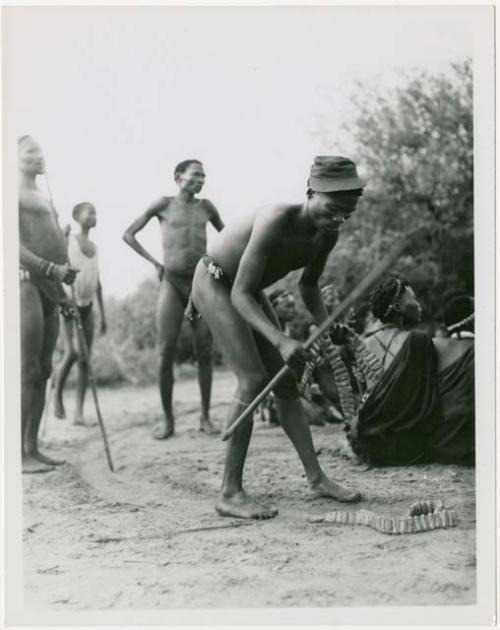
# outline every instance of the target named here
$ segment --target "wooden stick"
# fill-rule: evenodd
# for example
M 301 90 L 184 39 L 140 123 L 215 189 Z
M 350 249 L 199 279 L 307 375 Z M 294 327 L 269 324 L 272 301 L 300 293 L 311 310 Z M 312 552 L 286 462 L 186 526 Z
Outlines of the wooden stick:
M 76 303 L 74 285 L 71 285 L 72 304 L 75 321 L 81 349 L 84 357 L 88 372 L 88 380 L 91 387 L 98 419 L 102 435 L 108 464 L 111 471 L 114 472 L 113 464 L 103 420 L 101 414 L 97 394 L 97 389 L 90 361 L 90 355 L 83 328 L 79 312 Z
M 423 232 L 421 228 L 409 233 L 391 247 L 385 256 L 342 302 L 337 306 L 329 317 L 315 330 L 304 344 L 305 350 L 313 344 L 330 328 L 337 318 L 356 302 L 364 294 L 397 259 L 410 244 L 415 237 Z M 222 440 L 226 441 L 242 423 L 251 418 L 254 411 L 288 372 L 290 369 L 288 365 L 284 365 L 269 382 L 262 391 L 236 420 L 231 424 L 223 435 Z
M 100 411 L 97 395 L 97 389 L 90 361 L 90 355 L 76 301 L 74 285 L 71 285 L 72 305 L 73 314 L 75 321 L 81 349 L 84 355 L 84 359 L 88 370 L 88 380 L 91 387 L 98 419 L 102 435 L 108 464 L 111 471 L 114 472 L 114 469 L 104 424 Z M 53 199 L 46 168 L 45 169 L 45 178 L 51 205 L 55 210 Z M 62 285 L 58 284 L 59 289 L 62 297 L 66 298 Z

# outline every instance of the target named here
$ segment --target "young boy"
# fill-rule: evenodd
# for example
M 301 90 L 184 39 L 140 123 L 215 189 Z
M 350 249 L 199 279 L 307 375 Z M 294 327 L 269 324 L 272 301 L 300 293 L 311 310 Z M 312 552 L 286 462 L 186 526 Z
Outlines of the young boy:
M 90 353 L 94 335 L 94 326 L 93 303 L 96 295 L 100 313 L 100 334 L 106 334 L 106 323 L 102 293 L 102 289 L 99 277 L 97 246 L 89 239 L 89 232 L 96 224 L 96 211 L 94 206 L 86 201 L 76 205 L 73 210 L 73 220 L 80 225 L 80 232 L 76 235 L 68 234 L 68 255 L 71 265 L 80 270 L 75 285 L 76 306 L 79 312 L 87 345 Z M 64 356 L 56 371 L 55 384 L 55 415 L 59 418 L 65 418 L 65 413 L 62 396 L 64 386 L 70 370 L 74 363 L 78 361 L 78 375 L 76 395 L 76 408 L 74 423 L 89 426 L 84 417 L 83 408 L 88 381 L 88 367 L 85 361 L 77 335 L 74 343 L 73 333 L 76 326 L 71 318 L 63 320 L 62 330 L 64 346 Z

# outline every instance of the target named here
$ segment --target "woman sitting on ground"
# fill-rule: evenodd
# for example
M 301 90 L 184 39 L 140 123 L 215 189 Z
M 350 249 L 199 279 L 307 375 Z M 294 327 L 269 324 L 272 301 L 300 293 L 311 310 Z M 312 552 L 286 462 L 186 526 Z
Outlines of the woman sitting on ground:
M 441 418 L 431 440 L 431 453 L 434 461 L 447 464 L 475 465 L 475 439 L 474 358 L 474 302 L 472 297 L 461 294 L 448 300 L 444 309 L 444 322 L 450 338 L 437 338 L 433 340 L 437 353 L 438 385 L 441 404 Z
M 355 453 L 373 465 L 407 465 L 428 462 L 431 458 L 430 440 L 437 427 L 440 411 L 437 375 L 436 355 L 431 337 L 424 331 L 413 328 L 421 321 L 421 308 L 412 289 L 406 281 L 396 276 L 390 276 L 374 290 L 371 300 L 371 310 L 377 321 L 363 341 L 370 354 L 376 357 L 379 369 L 377 379 L 367 383 L 367 390 L 363 398 L 356 417 L 351 421 L 347 431 L 348 438 Z

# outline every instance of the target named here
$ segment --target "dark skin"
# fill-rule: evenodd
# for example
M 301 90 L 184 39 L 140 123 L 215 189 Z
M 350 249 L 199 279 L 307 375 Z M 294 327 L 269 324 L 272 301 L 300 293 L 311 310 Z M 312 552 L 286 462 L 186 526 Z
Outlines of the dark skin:
M 173 368 L 177 343 L 184 315 L 185 306 L 168 277 L 168 272 L 181 276 L 189 287 L 197 263 L 206 250 L 206 226 L 209 221 L 218 232 L 223 229 L 224 225 L 215 206 L 209 200 L 195 198 L 204 185 L 205 177 L 202 165 L 195 162 L 175 178 L 180 191 L 177 196 L 172 198 L 163 197 L 154 203 L 128 227 L 124 234 L 125 242 L 154 266 L 161 283 L 157 311 L 158 345 L 160 354 L 159 371 L 159 386 L 164 415 L 153 433 L 154 439 L 167 439 L 175 434 L 175 420 L 172 407 L 172 396 L 174 379 Z M 212 377 L 212 363 L 211 356 L 212 338 L 207 325 L 201 318 L 191 322 L 198 363 L 198 370 L 201 400 L 200 430 L 210 434 L 218 434 L 209 417 Z M 158 219 L 162 236 L 163 254 L 163 264 L 156 260 L 138 241 L 136 235 L 154 218 Z
M 84 417 L 83 408 L 85 396 L 88 384 L 88 367 L 84 359 L 78 336 L 74 340 L 74 323 L 72 319 L 63 320 L 64 356 L 57 369 L 55 383 L 54 415 L 59 418 L 65 418 L 65 413 L 62 396 L 65 382 L 74 363 L 78 361 L 78 374 L 76 392 L 76 408 L 74 423 L 85 426 L 90 426 L 95 423 L 88 422 Z M 89 237 L 89 232 L 96 224 L 96 212 L 93 205 L 89 204 L 79 212 L 77 222 L 80 226 L 80 233 L 76 236 L 81 252 L 90 258 L 96 255 L 96 247 Z M 91 351 L 94 335 L 94 318 L 92 310 L 82 322 L 83 331 L 89 352 Z M 99 279 L 96 291 L 96 295 L 100 314 L 100 333 L 105 334 L 107 329 L 102 292 L 102 287 Z
M 22 473 L 48 472 L 63 462 L 48 456 L 40 451 L 38 444 L 38 436 L 45 400 L 46 384 L 52 370 L 52 356 L 58 333 L 58 314 L 56 305 L 43 297 L 41 291 L 31 279 L 25 279 L 20 286 L 21 359 L 22 423 Z M 35 277 L 43 261 L 53 262 L 52 277 L 58 281 L 72 285 L 78 271 L 67 263 L 66 243 L 52 204 L 37 187 L 36 177 L 44 173 L 45 165 L 40 147 L 32 138 L 22 142 L 19 148 L 20 185 L 19 192 L 19 215 L 20 263 L 27 271 L 29 276 Z
M 285 362 L 298 371 L 308 356 L 302 344 L 284 334 L 263 290 L 295 269 L 304 268 L 299 284 L 301 297 L 318 324 L 328 316 L 317 284 L 327 258 L 337 240 L 339 226 L 356 209 L 357 197 L 335 193 L 313 193 L 305 203 L 268 206 L 226 229 L 207 251 L 233 283 L 231 292 L 222 282 L 214 281 L 203 263 L 197 265 L 193 287 L 193 297 L 196 306 L 211 328 L 227 365 L 237 374 L 238 386 L 228 417 L 229 427 L 261 390 L 271 375 L 277 372 Z M 310 486 L 316 495 L 349 502 L 359 500 L 359 493 L 347 489 L 327 478 L 317 460 L 309 427 L 298 396 L 295 378 L 289 376 L 275 390 L 277 412 L 280 422 L 295 448 L 304 467 Z M 243 469 L 253 424 L 248 421 L 236 430 L 228 443 L 223 483 L 215 507 L 220 515 L 247 518 L 272 518 L 278 511 L 248 496 L 242 485 Z

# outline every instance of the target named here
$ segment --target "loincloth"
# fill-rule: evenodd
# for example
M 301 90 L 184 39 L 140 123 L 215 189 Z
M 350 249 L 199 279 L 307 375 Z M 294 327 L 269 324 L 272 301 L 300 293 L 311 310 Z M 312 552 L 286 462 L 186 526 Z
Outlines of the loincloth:
M 185 309 L 188 305 L 192 286 L 192 275 L 187 276 L 165 269 L 164 268 L 163 279 L 171 284 Z

